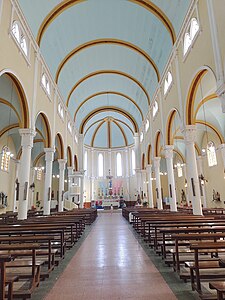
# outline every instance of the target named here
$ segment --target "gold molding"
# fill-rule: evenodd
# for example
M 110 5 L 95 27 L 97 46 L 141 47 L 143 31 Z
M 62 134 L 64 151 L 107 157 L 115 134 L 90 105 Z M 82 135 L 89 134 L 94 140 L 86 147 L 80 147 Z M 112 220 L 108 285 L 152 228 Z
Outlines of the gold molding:
M 124 72 L 116 70 L 99 70 L 88 74 L 79 80 L 71 89 L 67 98 L 66 105 L 68 106 L 70 99 L 71 96 L 77 87 L 82 83 L 88 79 L 89 79 L 92 77 L 104 74 L 114 74 L 122 76 L 127 78 L 131 80 L 137 84 L 143 91 L 147 98 L 148 104 L 149 106 L 150 104 L 150 96 L 149 96 L 147 91 L 140 81 L 128 74 Z
M 86 124 L 91 118 L 97 114 L 102 112 L 109 111 L 117 112 L 123 115 L 128 118 L 133 125 L 134 127 L 135 132 L 138 132 L 138 126 L 136 121 L 133 117 L 132 115 L 131 115 L 127 112 L 120 108 L 111 106 L 112 107 L 106 107 L 102 106 L 104 107 L 100 107 L 90 112 L 83 120 L 80 126 L 79 131 L 82 135 L 83 134 L 84 128 Z
M 63 141 L 62 137 L 60 133 L 57 133 L 56 138 L 55 136 L 56 140 L 58 137 L 60 149 L 60 152 L 58 152 L 59 156 L 58 158 L 60 159 L 64 159 L 64 148 Z
M 0 138 L 8 131 L 15 128 L 19 128 L 19 126 L 20 128 L 19 123 L 14 123 L 16 124 L 11 124 L 7 126 L 2 129 L 1 128 L 0 134 Z
M 105 119 L 104 120 L 100 122 L 100 125 L 99 123 L 95 130 L 92 137 L 91 143 L 91 147 L 94 147 L 94 141 L 97 133 L 101 126 L 106 122 Z M 91 126 L 94 125 L 93 123 Z M 86 135 L 87 130 L 85 133 Z M 90 127 L 87 129 L 88 130 Z
M 194 123 L 195 123 L 198 111 L 199 111 L 200 107 L 210 100 L 214 99 L 218 97 L 214 92 L 213 94 L 209 95 L 201 100 L 198 105 L 195 112 L 193 119 Z
M 36 40 L 39 46 L 40 46 L 41 40 L 45 31 L 46 31 L 48 26 L 62 13 L 67 9 L 75 5 L 85 1 L 86 0 L 64 0 L 59 4 L 52 9 L 44 19 L 41 24 L 39 28 Z M 176 37 L 175 31 L 172 24 L 169 19 L 158 6 L 157 6 L 150 1 L 144 0 L 129 0 L 129 1 L 141 6 L 149 11 L 155 15 L 163 24 L 165 26 L 171 37 L 173 45 L 175 43 Z
M 214 131 L 218 137 L 222 145 L 224 142 L 224 138 L 223 136 L 217 128 L 210 123 L 205 121 L 200 120 L 196 120 L 195 122 L 196 124 L 200 124 L 208 127 Z
M 107 122 L 108 139 L 108 148 L 111 148 L 112 144 L 111 137 L 111 123 L 109 119 Z
M 151 164 L 151 153 L 152 149 L 151 144 L 148 145 L 147 154 L 147 160 L 148 164 Z
M 144 119 L 144 117 L 142 112 L 140 108 L 136 102 L 130 97 L 122 93 L 113 91 L 101 91 L 89 96 L 85 100 L 80 103 L 76 110 L 74 114 L 74 121 L 76 120 L 76 116 L 81 107 L 88 101 L 97 96 L 111 94 L 120 96 L 125 98 L 132 102 L 136 107 L 140 113 L 141 114 L 142 122 Z
M 157 131 L 156 137 L 155 140 L 155 156 L 158 157 L 158 156 L 161 151 L 160 148 L 158 152 L 158 150 L 159 142 L 161 138 L 161 131 Z
M 118 122 L 124 124 L 131 132 L 133 136 L 134 134 L 134 132 L 130 126 L 123 121 L 116 118 L 114 118 L 112 119 Z M 84 134 L 84 136 L 86 135 L 89 129 L 97 123 L 102 121 L 106 119 L 105 118 L 101 118 L 103 119 L 100 119 L 92 123 L 86 130 Z
M 159 83 L 160 79 L 160 76 L 159 71 L 155 63 L 149 55 L 143 50 L 137 46 L 129 42 L 117 39 L 108 38 L 106 39 L 98 39 L 89 41 L 80 45 L 74 49 L 62 60 L 57 69 L 55 79 L 56 83 L 58 83 L 59 76 L 61 71 L 63 67 L 67 62 L 72 57 L 79 52 L 87 48 L 103 44 L 114 44 L 125 47 L 129 48 L 142 55 L 152 66 L 156 73 L 157 78 Z
M 68 167 L 72 167 L 72 151 L 70 146 L 67 146 L 67 165 Z
M 176 109 L 173 109 L 170 113 L 167 123 L 167 129 L 166 133 L 167 135 L 166 139 L 167 141 L 167 145 L 171 145 L 173 139 L 172 136 L 172 125 L 175 118 L 177 112 Z M 176 128 L 175 129 L 176 131 Z
M 183 163 L 185 163 L 185 159 L 183 155 L 179 150 L 175 149 L 173 149 L 173 152 L 177 154 L 181 159 Z
M 197 90 L 202 78 L 206 75 L 208 71 L 207 69 L 203 69 L 197 73 L 192 81 L 191 85 L 189 89 L 187 100 L 186 111 L 186 124 L 189 125 L 193 125 L 194 123 L 193 118 L 194 104 Z
M 14 106 L 6 100 L 2 98 L 0 98 L 0 103 L 5 104 L 3 105 L 9 106 L 12 110 L 13 108 L 13 110 L 15 113 L 18 119 L 19 125 L 19 127 L 22 127 L 22 124 L 19 114 Z
M 126 135 L 123 129 L 119 123 L 114 120 L 116 119 L 112 120 L 113 123 L 117 125 L 121 132 L 123 136 L 125 144 L 125 146 L 128 146 L 128 143 Z

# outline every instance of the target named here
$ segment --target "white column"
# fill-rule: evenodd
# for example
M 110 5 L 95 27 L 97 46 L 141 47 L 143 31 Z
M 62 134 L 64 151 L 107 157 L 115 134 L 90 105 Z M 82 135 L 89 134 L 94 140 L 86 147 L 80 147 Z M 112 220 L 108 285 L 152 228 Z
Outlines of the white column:
M 140 174 L 141 166 L 140 149 L 140 140 L 139 133 L 135 133 L 134 136 L 134 143 L 135 161 L 136 166 L 135 170 L 136 174 L 135 173 L 136 179 L 136 188 L 139 194 L 140 194 L 141 188 L 141 172 Z
M 59 167 L 59 196 L 58 211 L 61 212 L 63 211 L 64 207 L 63 195 L 64 191 L 64 185 L 65 175 L 65 171 L 66 159 L 58 159 Z
M 72 179 L 73 181 L 72 177 L 73 171 L 73 167 L 67 167 L 68 173 L 68 199 L 71 203 L 72 200 L 71 197 Z
M 14 187 L 15 185 L 14 192 L 14 197 L 13 208 L 13 212 L 16 212 L 17 211 L 16 206 L 17 208 L 16 200 L 17 192 L 16 188 L 17 190 L 17 183 L 16 183 L 18 180 L 19 170 L 20 164 L 20 160 L 14 160 L 15 164 L 15 178 L 14 183 L 15 181 Z
M 54 148 L 44 148 L 45 154 L 46 167 L 45 168 L 45 174 L 44 193 L 44 215 L 50 215 L 50 210 L 51 194 L 52 176 L 52 166 L 54 158 L 54 154 L 55 150 Z
M 28 209 L 31 209 L 34 204 L 34 196 L 35 190 L 33 187 L 30 191 L 29 199 L 28 204 Z M 33 166 L 31 169 L 31 175 L 32 173 L 31 178 L 31 184 L 33 184 L 35 179 L 35 169 Z
M 83 208 L 84 206 L 84 202 L 83 204 L 84 200 L 84 172 L 82 176 L 80 176 L 80 208 Z
M 146 174 L 146 170 L 141 170 L 141 175 L 142 187 L 143 195 L 145 194 L 147 198 L 147 181 Z
M 94 198 L 94 177 L 91 177 L 90 180 L 90 193 L 91 201 L 92 201 L 96 200 Z
M 160 163 L 161 157 L 154 157 L 154 165 L 156 181 L 156 192 L 157 204 L 157 208 L 159 209 L 163 209 L 162 198 L 161 188 L 160 171 Z
M 169 193 L 170 201 L 170 210 L 173 211 L 177 211 L 177 207 L 176 192 L 174 175 L 173 162 L 173 152 L 174 146 L 170 145 L 166 145 L 164 150 L 166 161 L 167 166 L 168 184 Z
M 201 200 L 199 182 L 197 166 L 196 155 L 194 143 L 196 138 L 196 129 L 195 125 L 187 125 L 185 129 L 185 133 L 186 153 L 186 162 L 187 170 L 188 184 L 190 184 L 190 192 L 189 197 L 192 203 L 193 210 L 193 214 L 196 215 L 202 215 L 202 211 Z
M 79 163 L 78 161 L 79 166 L 78 166 L 80 171 L 83 171 L 84 169 L 84 136 L 83 134 L 79 134 L 78 141 L 78 157 Z
M 205 181 L 203 185 L 201 182 L 201 178 L 199 177 L 203 176 L 204 178 L 203 169 L 203 158 L 202 156 L 198 156 L 197 158 L 197 162 L 198 170 L 200 189 L 201 187 L 202 193 L 201 198 L 203 206 L 205 209 L 207 206 L 207 201 L 206 194 Z
M 184 190 L 186 194 L 187 206 L 191 205 L 190 204 L 189 199 L 190 201 L 190 196 L 189 198 L 190 192 L 190 180 L 188 180 L 187 171 L 187 167 L 185 162 L 183 165 L 184 177 L 186 181 L 186 186 L 187 184 L 186 188 L 184 185 Z
M 21 136 L 21 143 L 22 151 L 20 163 L 19 174 L 18 178 L 19 186 L 19 198 L 18 219 L 22 220 L 27 218 L 28 196 L 29 183 L 30 173 L 31 155 L 31 151 L 33 146 L 33 139 L 36 133 L 34 130 L 30 129 L 20 129 L 19 132 Z
M 154 208 L 153 196 L 152 185 L 152 165 L 147 165 L 146 171 L 147 170 L 148 186 L 148 198 L 149 206 L 150 208 Z

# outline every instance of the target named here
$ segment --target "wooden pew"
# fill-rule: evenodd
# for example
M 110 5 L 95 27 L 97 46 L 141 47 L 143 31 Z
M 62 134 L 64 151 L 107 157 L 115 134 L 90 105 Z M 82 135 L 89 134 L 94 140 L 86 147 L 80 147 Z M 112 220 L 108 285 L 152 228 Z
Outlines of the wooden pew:
M 6 276 L 5 263 L 11 261 L 12 257 L 9 255 L 0 255 L 0 300 L 4 300 L 5 298 L 5 290 L 6 280 Z

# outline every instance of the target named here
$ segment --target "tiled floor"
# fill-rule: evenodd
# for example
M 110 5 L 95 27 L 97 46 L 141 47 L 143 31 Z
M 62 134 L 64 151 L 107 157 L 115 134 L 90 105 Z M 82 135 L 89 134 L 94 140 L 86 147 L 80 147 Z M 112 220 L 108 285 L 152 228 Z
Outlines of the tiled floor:
M 91 231 L 79 249 L 44 300 L 68 300 L 77 299 L 81 300 L 110 299 L 136 299 L 160 300 L 164 299 L 169 300 L 177 299 L 156 268 L 144 251 L 129 228 L 130 225 L 124 220 L 120 213 L 101 213 Z

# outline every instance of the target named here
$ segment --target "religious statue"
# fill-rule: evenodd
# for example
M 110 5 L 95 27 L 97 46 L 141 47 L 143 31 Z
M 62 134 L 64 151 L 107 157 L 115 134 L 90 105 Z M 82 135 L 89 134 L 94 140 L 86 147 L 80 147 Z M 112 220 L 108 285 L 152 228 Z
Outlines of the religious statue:
M 219 192 L 216 192 L 214 188 L 213 191 L 213 199 L 211 200 L 216 201 L 220 201 L 220 196 Z
M 181 203 L 182 205 L 186 205 L 187 203 L 186 195 L 184 190 L 182 188 L 181 193 Z

